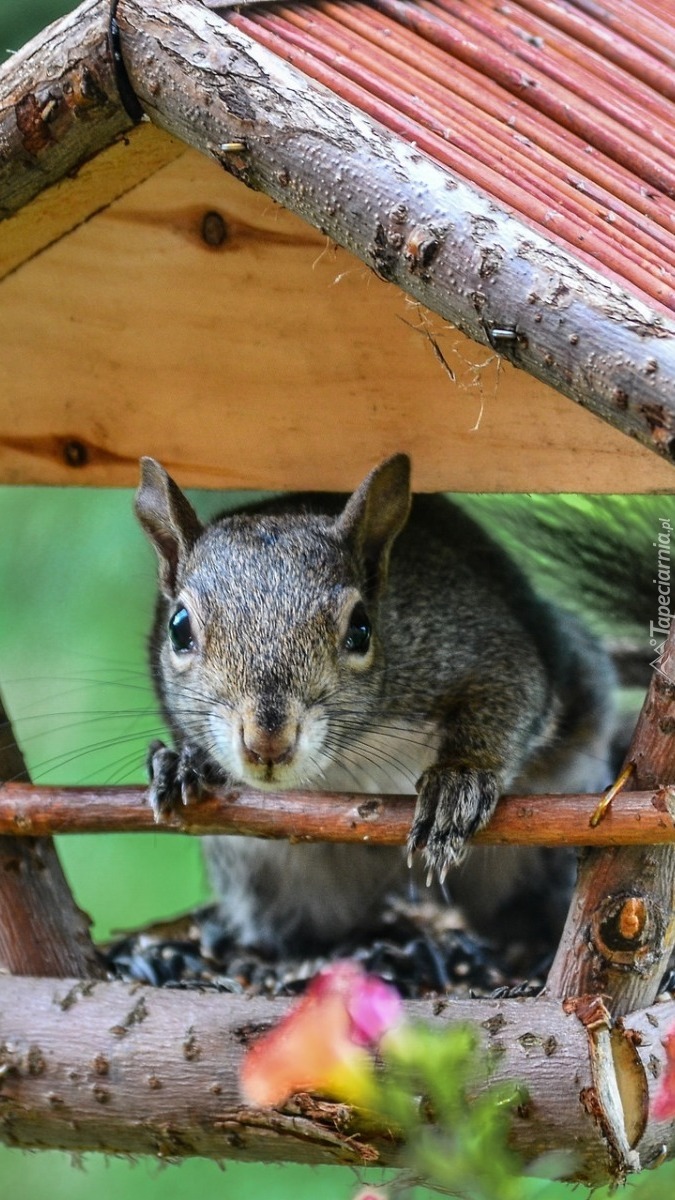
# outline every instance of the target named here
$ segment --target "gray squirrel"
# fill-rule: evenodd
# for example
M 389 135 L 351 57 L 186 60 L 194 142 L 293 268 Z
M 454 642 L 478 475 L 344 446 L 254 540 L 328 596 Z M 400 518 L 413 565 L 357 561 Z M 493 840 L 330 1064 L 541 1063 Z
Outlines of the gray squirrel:
M 463 510 L 443 496 L 410 495 L 410 459 L 399 453 L 376 467 L 350 497 L 311 493 L 280 498 L 215 518 L 204 527 L 179 487 L 155 460 L 144 458 L 135 511 L 159 558 L 159 595 L 150 648 L 155 687 L 176 748 L 155 741 L 149 750 L 150 798 L 156 816 L 199 797 L 202 788 L 234 787 L 418 794 L 406 851 L 365 845 L 303 844 L 219 835 L 203 839 L 223 932 L 237 943 L 272 953 L 330 947 L 356 931 L 376 930 L 388 894 L 407 895 L 411 869 L 439 893 L 445 884 L 477 932 L 492 932 L 515 901 L 524 897 L 555 928 L 563 920 L 571 877 L 569 855 L 534 848 L 470 847 L 470 838 L 489 821 L 502 794 L 598 791 L 611 780 L 613 666 L 600 644 L 577 619 L 538 596 L 515 563 Z

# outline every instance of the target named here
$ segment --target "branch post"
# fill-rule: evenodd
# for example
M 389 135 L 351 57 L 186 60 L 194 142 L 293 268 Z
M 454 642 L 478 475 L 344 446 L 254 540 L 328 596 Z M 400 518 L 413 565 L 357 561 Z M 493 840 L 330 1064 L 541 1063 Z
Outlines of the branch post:
M 0 836 L 0 970 L 16 975 L 38 975 L 61 977 L 76 974 L 85 978 L 102 978 L 103 972 L 89 934 L 89 919 L 76 905 L 50 836 L 20 837 L 7 834 Z M 20 778 L 28 773 L 0 696 L 0 778 Z
M 675 946 L 675 846 L 643 846 L 590 850 L 582 857 L 577 885 L 563 934 L 547 983 L 548 995 L 563 997 L 588 993 L 606 995 L 615 1016 L 652 1004 Z M 675 622 L 672 623 L 663 651 L 653 674 L 625 763 L 633 766 L 628 788 L 659 788 L 675 779 Z

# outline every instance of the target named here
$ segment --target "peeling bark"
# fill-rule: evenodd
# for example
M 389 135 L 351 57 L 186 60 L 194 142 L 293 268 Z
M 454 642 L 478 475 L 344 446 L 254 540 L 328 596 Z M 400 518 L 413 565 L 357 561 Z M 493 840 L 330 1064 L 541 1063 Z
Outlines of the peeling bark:
M 134 122 L 126 112 L 119 96 L 109 37 L 110 3 L 106 0 L 86 0 L 74 12 L 56 22 L 13 56 L 0 70 L 0 220 L 12 214 L 47 187 L 65 177 L 134 126 Z
M 664 1043 L 665 1036 L 675 1023 L 675 1002 L 669 1000 L 635 1012 L 615 1022 L 615 1031 L 623 1036 L 621 1054 L 627 1042 L 632 1043 L 643 1071 L 641 1082 L 634 1075 L 634 1067 L 631 1063 L 618 1069 L 618 1080 L 633 1076 L 632 1099 L 627 1098 L 624 1107 L 627 1127 L 631 1129 L 634 1119 L 634 1104 L 637 1099 L 639 1109 L 643 1107 L 644 1101 L 640 1099 L 640 1089 L 646 1086 L 648 1090 L 648 1104 L 652 1102 L 661 1082 L 666 1063 Z M 675 1151 L 675 1126 L 671 1123 L 652 1120 L 645 1126 L 637 1144 L 642 1167 L 649 1168 L 665 1157 L 671 1158 Z

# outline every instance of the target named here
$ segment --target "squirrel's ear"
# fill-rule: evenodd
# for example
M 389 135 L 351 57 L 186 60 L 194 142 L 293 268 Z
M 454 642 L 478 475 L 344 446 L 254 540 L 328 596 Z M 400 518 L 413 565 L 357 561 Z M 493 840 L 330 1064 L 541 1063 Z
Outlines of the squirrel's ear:
M 390 550 L 394 540 L 406 523 L 410 510 L 410 458 L 401 452 L 386 460 L 373 470 L 349 499 L 338 521 L 343 532 L 354 544 L 364 566 L 368 590 L 374 591 L 385 580 Z
M 141 461 L 141 481 L 135 497 L 135 512 L 146 533 L 155 547 L 160 561 L 160 585 L 169 598 L 175 596 L 177 576 L 180 564 L 202 531 L 202 525 L 189 502 L 162 466 L 152 458 L 144 457 Z

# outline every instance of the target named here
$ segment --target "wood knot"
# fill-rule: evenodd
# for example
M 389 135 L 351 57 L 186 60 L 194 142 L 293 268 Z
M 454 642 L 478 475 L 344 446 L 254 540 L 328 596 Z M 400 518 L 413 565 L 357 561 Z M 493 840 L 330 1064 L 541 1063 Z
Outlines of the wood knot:
M 85 443 L 80 438 L 69 438 L 63 442 L 62 452 L 64 460 L 68 466 L 75 468 L 80 468 L 86 466 L 89 461 L 89 452 Z
M 405 242 L 404 254 L 410 273 L 419 273 L 423 278 L 440 250 L 442 239 L 439 231 L 433 228 L 419 225 L 413 228 L 408 235 Z
M 201 223 L 201 237 L 205 244 L 211 247 L 218 247 L 224 244 L 228 237 L 228 230 L 226 222 L 220 213 L 214 210 L 210 210 L 204 214 Z
M 646 907 L 643 897 L 632 897 L 625 901 L 620 910 L 617 919 L 617 927 L 621 938 L 632 942 L 640 938 L 646 923 Z
M 382 804 L 379 799 L 367 799 L 357 806 L 357 811 L 358 815 L 361 820 L 375 820 L 381 814 Z
M 599 908 L 592 921 L 592 937 L 596 948 L 610 964 L 631 968 L 646 957 L 658 952 L 662 937 L 662 921 L 655 906 L 645 896 L 623 893 L 608 898 Z

